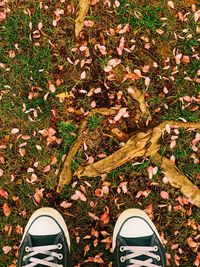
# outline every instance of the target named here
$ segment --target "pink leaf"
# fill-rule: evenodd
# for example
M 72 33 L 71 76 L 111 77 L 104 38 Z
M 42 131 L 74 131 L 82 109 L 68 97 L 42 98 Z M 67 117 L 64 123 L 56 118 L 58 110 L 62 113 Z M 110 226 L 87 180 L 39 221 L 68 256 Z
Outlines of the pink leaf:
M 113 58 L 108 61 L 108 66 L 116 67 L 117 65 L 121 63 L 121 59 L 115 58 Z
M 172 140 L 170 144 L 170 147 L 171 149 L 175 147 L 176 145 L 176 140 Z
M 199 19 L 200 17 L 200 10 L 197 10 L 194 14 L 194 19 L 196 23 Z
M 4 246 L 2 249 L 5 255 L 6 254 L 7 254 L 11 251 L 12 247 L 10 246 Z
M 56 90 L 55 86 L 49 81 L 48 83 L 48 87 L 51 92 L 54 93 Z
M 84 23 L 85 26 L 88 27 L 93 27 L 94 25 L 94 21 L 89 20 L 85 20 Z
M 90 5 L 94 5 L 98 3 L 100 0 L 91 0 Z
M 164 191 L 162 191 L 161 190 L 160 195 L 163 199 L 168 199 L 169 197 L 168 192 Z
M 173 1 L 168 1 L 167 3 L 170 8 L 174 9 L 174 5 Z
M 0 177 L 3 175 L 4 171 L 0 168 Z
M 36 187 L 36 193 L 34 194 L 34 198 L 36 202 L 36 203 L 40 203 L 41 202 L 41 198 L 43 198 L 43 193 L 44 189 L 37 189 Z
M 0 12 L 0 21 L 3 21 L 6 17 L 6 13 L 2 12 Z
M 43 171 L 45 173 L 50 171 L 51 170 L 51 166 L 49 165 L 45 166 L 45 167 Z
M 176 64 L 180 64 L 180 61 L 182 57 L 182 54 L 180 53 L 175 56 Z
M 168 94 L 169 91 L 168 90 L 166 87 L 164 87 L 163 92 L 166 94 Z
M 17 128 L 13 128 L 11 131 L 12 134 L 15 134 L 19 132 L 19 129 Z
M 187 238 L 187 242 L 190 247 L 193 248 L 197 247 L 199 245 L 197 243 L 193 241 L 192 237 L 188 237 L 190 238 Z
M 169 124 L 166 124 L 165 129 L 168 134 L 170 134 L 171 130 L 171 128 Z
M 149 87 L 150 83 L 150 79 L 151 78 L 147 77 L 145 79 L 145 86 L 148 87 Z
M 165 32 L 161 29 L 157 29 L 156 32 L 161 35 Z
M 6 199 L 8 199 L 8 195 L 7 191 L 3 190 L 5 189 L 0 189 L 0 195 Z
M 119 121 L 123 115 L 125 115 L 127 108 L 121 108 L 118 113 L 114 118 L 115 121 Z
M 149 72 L 149 70 L 150 66 L 148 65 L 146 65 L 142 67 L 142 71 L 145 73 Z
M 80 200 L 85 202 L 87 200 L 86 197 L 81 191 L 77 190 L 76 189 L 74 196 L 73 194 L 71 198 L 72 200 L 76 200 L 80 199 Z
M 8 217 L 10 215 L 11 211 L 11 210 L 7 203 L 4 203 L 3 208 L 3 212 L 6 217 Z
M 182 61 L 186 64 L 190 63 L 190 57 L 185 55 L 183 55 Z
M 86 71 L 84 71 L 80 74 L 82 75 L 80 76 L 82 80 L 86 78 Z
M 68 203 L 67 201 L 62 201 L 60 204 L 61 207 L 64 208 L 70 208 L 72 205 L 72 203 Z
M 93 108 L 97 107 L 96 106 L 96 102 L 94 101 L 92 101 L 91 106 Z
M 88 212 L 89 217 L 90 217 L 94 220 L 99 220 L 99 217 L 94 214 L 90 212 Z
M 169 181 L 167 177 L 165 176 L 163 179 L 164 184 L 165 183 L 168 183 Z
M 96 94 L 101 93 L 101 88 L 97 88 L 95 89 L 94 90 L 95 95 Z
M 102 55 L 106 55 L 107 54 L 106 47 L 103 45 L 98 44 L 97 46 Z
M 104 69 L 105 72 L 110 72 L 112 70 L 112 66 L 106 66 Z
M 115 6 L 118 7 L 120 6 L 120 2 L 117 0 L 115 0 Z
M 23 157 L 26 153 L 25 149 L 21 148 L 19 150 L 20 155 Z
M 11 58 L 15 58 L 15 51 L 11 50 L 9 52 L 9 57 Z
M 120 40 L 120 43 L 118 48 L 117 46 L 117 51 L 119 55 L 122 55 L 124 47 L 125 40 L 123 36 Z

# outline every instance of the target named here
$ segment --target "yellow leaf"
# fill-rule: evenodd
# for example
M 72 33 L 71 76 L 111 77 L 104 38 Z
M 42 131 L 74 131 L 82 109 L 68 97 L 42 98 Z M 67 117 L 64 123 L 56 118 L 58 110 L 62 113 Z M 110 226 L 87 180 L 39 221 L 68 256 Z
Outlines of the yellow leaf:
M 71 97 L 69 93 L 68 92 L 65 92 L 58 94 L 55 96 L 63 100 L 66 98 L 70 98 Z

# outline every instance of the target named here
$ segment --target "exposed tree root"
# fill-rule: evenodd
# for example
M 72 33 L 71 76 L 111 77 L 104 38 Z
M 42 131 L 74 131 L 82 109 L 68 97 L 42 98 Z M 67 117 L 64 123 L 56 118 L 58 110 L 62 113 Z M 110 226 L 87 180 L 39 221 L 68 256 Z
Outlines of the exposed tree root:
M 69 184 L 71 181 L 72 175 L 71 164 L 73 159 L 77 153 L 83 141 L 83 132 L 86 131 L 87 122 L 88 118 L 97 113 L 103 115 L 114 115 L 116 114 L 116 110 L 105 108 L 98 108 L 100 109 L 96 109 L 92 110 L 87 119 L 85 119 L 81 125 L 79 130 L 79 134 L 75 142 L 72 146 L 65 160 L 64 165 L 59 178 L 59 182 L 57 188 L 57 192 L 59 193 L 61 192 L 63 187 L 65 184 Z
M 174 127 L 189 128 L 200 129 L 200 122 L 186 122 L 166 121 L 161 123 L 152 129 L 150 129 L 145 132 L 139 132 L 135 133 L 128 139 L 129 136 L 125 133 L 115 130 L 112 131 L 115 136 L 124 141 L 128 140 L 125 145 L 121 148 L 109 156 L 99 161 L 85 167 L 81 167 L 73 174 L 79 177 L 85 176 L 94 177 L 108 173 L 114 169 L 136 158 L 143 157 L 150 157 L 153 162 L 160 163 L 162 169 L 172 186 L 180 189 L 181 192 L 187 197 L 191 199 L 193 204 L 200 207 L 200 190 L 183 174 L 178 171 L 175 165 L 166 157 L 161 157 L 158 152 L 160 148 L 159 139 L 164 133 L 166 126 Z M 86 131 L 87 121 L 85 119 L 80 128 L 79 135 L 66 158 L 63 169 L 60 175 L 57 192 L 61 192 L 64 185 L 70 183 L 72 177 L 71 164 L 73 158 L 79 149 L 83 141 L 83 132 Z M 144 97 L 137 88 L 133 88 L 133 90 L 129 90 L 133 98 L 139 102 L 141 115 L 139 116 L 146 118 L 147 121 L 151 120 L 151 116 L 145 102 Z M 116 115 L 116 110 L 104 108 L 99 109 L 95 109 L 90 113 L 89 117 L 96 113 L 104 115 Z
M 90 0 L 79 0 L 78 5 L 78 12 L 77 17 L 75 21 L 75 34 L 77 38 L 79 34 L 82 30 L 84 26 L 84 21 L 89 9 L 90 5 Z

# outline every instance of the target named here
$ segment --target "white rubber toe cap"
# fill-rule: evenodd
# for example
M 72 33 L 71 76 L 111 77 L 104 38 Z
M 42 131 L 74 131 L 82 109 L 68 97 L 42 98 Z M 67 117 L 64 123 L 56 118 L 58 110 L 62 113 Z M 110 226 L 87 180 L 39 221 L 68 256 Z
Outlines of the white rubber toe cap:
M 153 232 L 149 225 L 148 226 L 147 222 L 140 218 L 131 218 L 126 221 L 121 229 L 120 233 L 119 231 L 120 236 L 125 237 L 137 237 L 148 236 L 153 234 Z
M 48 207 L 44 207 L 37 210 L 33 213 L 26 226 L 22 240 L 24 239 L 27 233 L 27 232 L 32 235 L 50 235 L 57 234 L 62 231 L 60 230 L 62 229 L 66 238 L 68 244 L 69 250 L 70 248 L 70 241 L 68 229 L 66 224 L 61 214 L 56 210 L 52 208 Z
M 46 216 L 43 216 L 36 219 L 31 226 L 29 230 L 29 234 L 34 235 L 52 235 L 57 234 L 61 231 L 57 223 L 51 218 Z

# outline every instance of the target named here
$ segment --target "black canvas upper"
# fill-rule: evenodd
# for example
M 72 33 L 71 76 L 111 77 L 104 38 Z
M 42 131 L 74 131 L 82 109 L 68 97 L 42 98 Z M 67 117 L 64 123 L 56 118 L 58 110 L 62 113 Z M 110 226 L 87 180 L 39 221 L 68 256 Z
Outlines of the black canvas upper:
M 31 253 L 32 252 L 26 252 L 25 249 L 28 245 L 28 247 L 32 247 L 62 244 L 62 248 L 60 249 L 55 249 L 50 251 L 55 252 L 63 255 L 63 258 L 59 260 L 57 257 L 54 257 L 54 261 L 50 261 L 60 265 L 62 264 L 65 267 L 71 267 L 71 258 L 70 253 L 65 235 L 61 228 L 59 229 L 61 229 L 60 233 L 52 235 L 40 235 L 42 236 L 36 235 L 30 235 L 28 231 L 20 247 L 19 255 L 18 259 L 18 263 L 17 267 L 22 267 L 30 263 L 29 258 L 30 260 L 29 256 L 25 261 L 23 261 L 23 257 Z M 34 258 L 41 259 L 48 257 L 48 255 L 40 253 L 36 254 L 38 255 L 33 256 Z M 36 267 L 44 267 L 44 265 L 38 264 L 37 263 Z
M 153 233 L 153 235 L 141 237 L 128 237 L 130 238 L 120 236 L 120 232 L 124 224 L 127 220 L 126 220 L 121 227 L 116 238 L 116 244 L 114 252 L 114 267 L 125 267 L 131 265 L 131 264 L 128 259 L 124 262 L 120 262 L 120 257 L 128 255 L 134 252 L 126 251 L 121 252 L 120 249 L 121 246 L 145 246 L 152 247 L 157 246 L 159 250 L 155 251 L 152 251 L 152 253 L 157 255 L 160 256 L 160 261 L 156 261 L 158 260 L 144 255 L 143 255 L 136 257 L 133 258 L 135 259 L 144 261 L 151 258 L 152 260 L 152 264 L 155 264 L 162 267 L 166 267 L 166 260 L 164 248 L 162 244 L 156 234 L 157 233 Z M 130 217 L 133 218 L 135 217 Z

